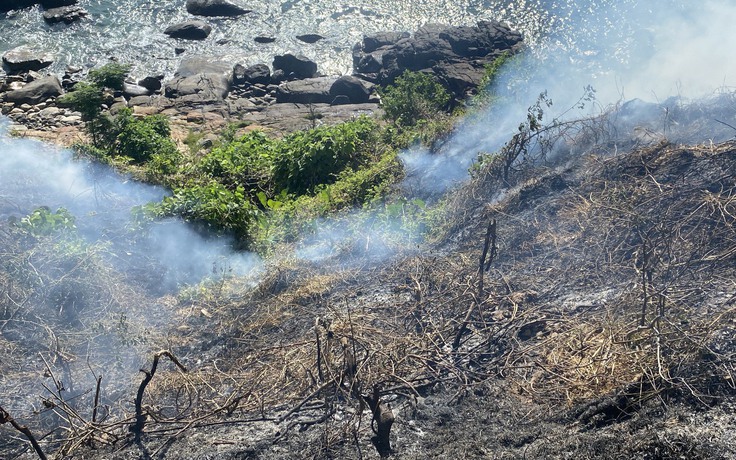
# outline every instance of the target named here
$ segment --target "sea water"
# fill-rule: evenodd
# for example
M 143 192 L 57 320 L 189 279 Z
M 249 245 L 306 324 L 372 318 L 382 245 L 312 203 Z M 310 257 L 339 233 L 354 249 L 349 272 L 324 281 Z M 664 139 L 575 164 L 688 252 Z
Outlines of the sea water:
M 638 8 L 645 14 L 650 2 L 631 0 L 373 0 L 251 0 L 239 3 L 253 11 L 238 18 L 202 18 L 212 25 L 213 31 L 205 41 L 188 41 L 172 39 L 163 34 L 167 26 L 193 18 L 185 9 L 186 0 L 80 0 L 78 4 L 90 12 L 88 17 L 74 24 L 45 24 L 38 6 L 0 15 L 0 53 L 22 44 L 54 54 L 56 61 L 50 70 L 61 73 L 67 65 L 86 67 L 101 65 L 112 59 L 133 64 L 135 77 L 161 73 L 171 76 L 183 55 L 202 54 L 224 57 L 234 63 L 249 65 L 260 63 L 271 64 L 274 55 L 290 52 L 301 53 L 318 62 L 321 72 L 327 74 L 346 74 L 352 71 L 351 48 L 366 34 L 381 31 L 412 31 L 429 22 L 456 25 L 471 25 L 480 20 L 497 19 L 524 33 L 527 42 L 534 46 L 543 44 L 579 49 L 583 52 L 608 53 L 612 50 L 586 50 L 601 35 L 616 36 L 615 46 L 622 49 L 632 37 L 630 20 L 619 20 Z M 325 38 L 312 45 L 295 38 L 302 34 L 319 34 Z M 275 37 L 274 43 L 262 44 L 254 40 L 258 36 Z M 177 53 L 177 48 L 185 48 L 184 53 Z

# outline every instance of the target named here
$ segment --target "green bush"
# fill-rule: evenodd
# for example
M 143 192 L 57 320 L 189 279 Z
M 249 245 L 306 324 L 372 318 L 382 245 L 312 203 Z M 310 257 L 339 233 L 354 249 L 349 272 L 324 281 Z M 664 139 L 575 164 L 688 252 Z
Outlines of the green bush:
M 109 88 L 115 90 L 123 90 L 124 79 L 130 70 L 130 65 L 112 62 L 104 65 L 97 69 L 89 70 L 88 79 L 100 88 Z
M 397 78 L 394 84 L 383 88 L 380 92 L 382 105 L 386 118 L 393 121 L 399 126 L 408 127 L 416 126 L 422 120 L 430 120 L 446 112 L 451 98 L 448 92 L 428 74 L 420 72 L 407 71 Z
M 244 186 L 248 189 L 256 188 L 272 192 L 270 183 L 274 152 L 279 141 L 268 138 L 262 131 L 252 131 L 239 139 L 215 148 L 200 161 L 199 170 L 211 177 L 230 187 Z
M 166 118 L 159 115 L 154 115 L 141 118 L 134 118 L 130 109 L 122 109 L 115 118 L 111 130 L 115 137 L 115 142 L 111 147 L 111 155 L 129 157 L 135 163 L 140 164 L 145 162 L 155 155 L 162 155 L 170 157 L 177 151 L 176 146 L 170 138 L 170 129 Z
M 246 241 L 248 236 L 248 227 L 259 211 L 250 201 L 242 187 L 231 190 L 216 181 L 211 181 L 203 184 L 196 184 L 177 188 L 171 196 L 167 197 L 160 203 L 149 205 L 146 209 L 148 214 L 158 218 L 176 216 L 191 222 L 202 224 L 215 231 L 226 231 L 231 233 L 242 241 Z
M 366 117 L 361 117 L 355 120 L 330 127 L 321 127 L 291 134 L 277 145 L 274 157 L 273 176 L 275 190 L 279 191 L 284 190 L 299 195 L 313 192 L 318 185 L 335 183 L 339 173 L 349 167 L 356 168 L 363 164 L 372 146 L 377 126 L 374 121 Z

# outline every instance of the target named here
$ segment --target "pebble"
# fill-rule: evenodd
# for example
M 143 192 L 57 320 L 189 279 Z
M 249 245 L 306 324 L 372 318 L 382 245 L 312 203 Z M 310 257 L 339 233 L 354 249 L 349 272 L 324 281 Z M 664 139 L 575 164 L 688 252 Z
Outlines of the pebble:
M 32 109 L 32 106 L 28 104 L 21 104 L 19 108 L 24 111 L 28 111 Z

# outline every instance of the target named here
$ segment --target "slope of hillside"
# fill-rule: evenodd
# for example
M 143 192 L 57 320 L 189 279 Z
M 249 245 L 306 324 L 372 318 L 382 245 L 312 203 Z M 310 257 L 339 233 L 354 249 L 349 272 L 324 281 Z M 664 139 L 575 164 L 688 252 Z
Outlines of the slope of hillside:
M 175 321 L 182 323 L 166 345 L 189 370 L 181 373 L 161 355 L 161 368 L 145 389 L 143 405 L 148 422 L 138 439 L 120 432 L 131 419 L 106 426 L 119 440 L 109 448 L 98 443 L 112 440 L 103 427 L 80 427 L 97 448 L 72 448 L 69 458 L 379 458 L 379 454 L 405 458 L 733 458 L 736 327 L 736 143 L 677 145 L 663 140 L 616 152 L 602 144 L 581 156 L 559 156 L 555 165 L 519 169 L 511 185 L 499 178 L 493 158 L 481 164 L 471 182 L 445 198 L 444 228 L 434 243 L 407 250 L 386 264 L 373 264 L 360 246 L 346 247 L 343 257 L 316 264 L 292 261 L 272 262 L 265 279 L 253 290 L 242 290 L 237 283 L 219 285 L 217 292 L 179 300 Z

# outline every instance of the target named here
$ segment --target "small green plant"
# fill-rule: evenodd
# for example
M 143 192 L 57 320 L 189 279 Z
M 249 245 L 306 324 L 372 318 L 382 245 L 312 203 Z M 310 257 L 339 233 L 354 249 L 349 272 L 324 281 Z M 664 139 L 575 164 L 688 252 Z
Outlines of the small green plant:
M 61 232 L 71 232 L 76 231 L 75 218 L 66 208 L 58 208 L 55 212 L 51 212 L 50 208 L 44 206 L 39 207 L 16 223 L 17 227 L 33 236 L 47 236 Z
M 438 114 L 445 113 L 449 107 L 451 98 L 448 92 L 428 74 L 421 72 L 406 71 L 396 79 L 394 85 L 386 87 L 380 91 L 385 117 L 400 126 L 407 127 L 416 126 L 420 121 L 436 118 Z

